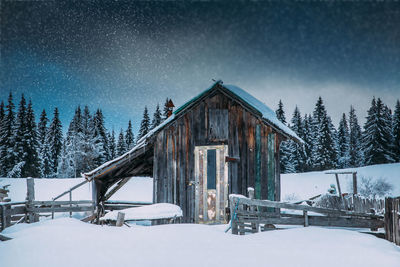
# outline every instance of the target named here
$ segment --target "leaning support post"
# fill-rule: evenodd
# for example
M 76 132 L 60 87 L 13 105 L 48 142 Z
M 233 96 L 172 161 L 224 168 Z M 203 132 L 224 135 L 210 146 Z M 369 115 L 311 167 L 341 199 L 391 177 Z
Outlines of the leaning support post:
M 337 183 L 339 196 L 342 197 L 342 194 L 339 180 L 338 175 L 339 174 L 335 173 L 336 183 Z
M 304 210 L 303 209 L 304 221 L 304 227 L 308 227 L 309 225 L 308 211 Z
M 28 212 L 27 213 L 29 223 L 31 223 L 35 221 L 35 216 L 34 212 L 29 211 L 34 208 L 33 202 L 35 199 L 34 180 L 33 178 L 28 178 L 27 181 L 27 196 L 26 201 L 27 199 L 26 207 Z
M 121 212 L 118 212 L 116 224 L 117 227 L 121 227 L 124 223 L 125 213 Z

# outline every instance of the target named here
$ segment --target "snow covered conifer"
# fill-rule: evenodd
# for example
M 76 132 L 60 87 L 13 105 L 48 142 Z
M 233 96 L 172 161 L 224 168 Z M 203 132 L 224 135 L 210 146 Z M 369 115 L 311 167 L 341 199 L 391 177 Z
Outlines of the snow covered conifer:
M 389 163 L 394 161 L 394 157 L 391 144 L 392 139 L 391 124 L 391 119 L 389 119 L 390 110 L 385 106 L 380 98 L 376 100 L 373 98 L 370 109 L 369 108 L 366 122 L 364 126 L 363 141 L 363 148 L 365 164 L 366 165 Z
M 319 97 L 314 110 L 313 115 L 313 123 L 312 127 L 313 133 L 313 141 L 312 162 L 314 170 L 321 170 L 335 168 L 336 166 L 337 158 L 336 147 L 335 132 L 333 132 L 334 128 L 330 118 L 327 114 L 326 110 L 321 97 Z
M 279 100 L 278 107 L 279 108 L 275 111 L 276 113 L 277 118 L 283 123 L 286 124 L 286 120 L 285 113 L 283 109 L 283 104 L 281 100 Z
M 355 110 L 352 105 L 350 108 L 349 119 L 349 166 L 352 167 L 357 167 L 362 166 L 363 162 L 362 143 L 362 133 L 360 125 L 358 124 L 358 120 L 356 114 L 355 115 Z
M 121 129 L 118 140 L 117 145 L 117 151 L 116 149 L 117 156 L 119 156 L 123 154 L 127 151 L 126 147 L 126 143 L 124 137 L 124 135 L 122 129 Z
M 115 158 L 117 155 L 117 146 L 115 140 L 115 135 L 114 128 L 111 132 L 111 133 L 112 134 L 108 133 L 108 141 L 110 149 L 110 152 L 111 158 Z
M 1 134 L 2 132 L 1 141 L 0 161 L 1 175 L 6 177 L 8 173 L 13 169 L 15 161 L 14 152 L 14 131 L 15 117 L 13 99 L 11 91 L 8 98 L 8 102 L 6 108 L 7 113 L 4 116 L 3 122 L 1 126 L 2 127 Z
M 280 169 L 282 173 L 288 173 L 287 167 L 289 159 L 289 149 L 288 145 L 289 145 L 287 141 L 283 142 L 282 142 L 280 146 Z M 276 111 L 277 118 L 283 123 L 286 124 L 285 111 L 284 113 L 282 101 L 280 100 L 278 105 L 278 109 Z
M 154 112 L 152 121 L 151 125 L 151 129 L 153 129 L 159 125 L 163 121 L 161 112 L 159 106 L 159 104 L 157 104 L 155 112 Z
M 24 140 L 25 142 L 24 147 L 25 151 L 23 159 L 25 163 L 22 170 L 22 177 L 39 177 L 41 173 L 40 172 L 40 166 L 39 153 L 40 149 L 38 139 L 38 134 L 36 125 L 34 112 L 32 107 L 32 103 L 33 102 L 29 101 L 26 112 L 26 131 L 24 135 Z
M 288 144 L 289 157 L 288 164 L 288 172 L 300 172 L 304 171 L 305 166 L 304 165 L 306 158 L 303 145 L 297 143 L 292 140 L 287 142 Z M 291 128 L 301 139 L 304 135 L 303 128 L 303 124 L 300 112 L 296 105 L 291 122 Z
M 47 137 L 48 127 L 47 125 L 49 121 L 47 117 L 46 111 L 43 109 L 42 113 L 41 113 L 38 125 L 38 139 L 39 151 L 40 169 L 41 175 L 39 176 L 46 178 L 50 177 L 51 172 L 50 159 L 50 154 L 49 145 L 47 142 Z
M 396 162 L 400 162 L 400 101 L 398 100 L 397 100 L 393 116 L 393 128 L 392 132 L 393 138 L 393 149 L 394 155 Z
M 150 128 L 150 120 L 147 107 L 145 107 L 143 115 L 143 119 L 142 119 L 140 128 L 138 138 L 138 140 L 144 136 L 149 132 Z
M 97 167 L 98 166 L 111 159 L 109 151 L 107 133 L 106 135 L 106 130 L 104 124 L 104 118 L 101 110 L 99 108 L 94 115 L 93 118 L 93 134 L 92 136 L 95 148 L 97 153 L 96 160 L 95 159 Z
M 169 102 L 169 98 L 166 98 L 166 100 L 164 104 L 162 117 L 162 121 L 166 120 L 168 117 L 168 113 L 169 109 L 168 104 Z
M 16 165 L 24 161 L 24 159 L 26 151 L 26 142 L 25 138 L 26 126 L 26 101 L 23 94 L 22 93 L 21 99 L 19 105 L 18 112 L 16 118 L 15 128 L 14 135 L 14 165 Z M 20 174 L 22 175 L 24 174 L 23 169 L 23 165 L 25 164 L 20 164 L 21 168 Z
M 338 131 L 338 167 L 341 168 L 345 168 L 349 167 L 350 161 L 349 139 L 349 130 L 345 113 L 343 113 L 342 118 L 340 121 Z
M 304 146 L 305 161 L 304 164 L 304 171 L 308 171 L 312 170 L 312 152 L 313 148 L 312 131 L 312 116 L 307 114 L 304 116 L 303 123 L 303 134 L 302 138 L 305 143 Z
M 126 149 L 129 150 L 133 147 L 135 143 L 134 140 L 134 135 L 132 129 L 132 125 L 131 120 L 129 120 L 128 127 L 126 131 L 125 138 L 126 145 Z
M 50 162 L 50 166 L 51 172 L 49 176 L 52 177 L 56 177 L 58 165 L 62 150 L 63 145 L 63 141 L 62 126 L 59 116 L 58 108 L 57 107 L 54 109 L 53 118 L 48 130 L 46 137 L 47 139 L 46 143 L 48 144 L 49 148 Z

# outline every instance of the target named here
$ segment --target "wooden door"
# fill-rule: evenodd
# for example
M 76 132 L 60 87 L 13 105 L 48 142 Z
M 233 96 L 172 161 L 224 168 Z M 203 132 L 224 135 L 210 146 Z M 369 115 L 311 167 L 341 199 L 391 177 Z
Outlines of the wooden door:
M 216 146 L 197 146 L 195 149 L 195 182 L 196 186 L 195 193 L 195 223 L 226 223 L 225 213 L 225 209 L 228 205 L 228 167 L 224 157 L 227 156 L 228 149 L 228 145 L 220 145 Z

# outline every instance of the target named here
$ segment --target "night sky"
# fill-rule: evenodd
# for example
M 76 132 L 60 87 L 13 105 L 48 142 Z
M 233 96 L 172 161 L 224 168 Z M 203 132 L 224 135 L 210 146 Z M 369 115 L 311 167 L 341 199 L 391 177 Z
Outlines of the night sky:
M 214 79 L 222 79 L 225 83 L 239 85 L 274 109 L 281 98 L 289 119 L 297 103 L 302 114 L 312 112 L 318 96 L 322 96 L 336 125 L 343 111 L 348 112 L 352 103 L 355 107 L 362 123 L 373 96 L 381 97 L 392 109 L 400 93 L 400 2 L 300 2 L 296 3 L 260 2 L 113 2 L 80 1 L 76 2 L 1 1 L 1 17 L 0 99 L 6 100 L 9 92 L 13 92 L 17 104 L 22 93 L 32 99 L 37 117 L 43 107 L 50 114 L 55 106 L 59 107 L 64 127 L 67 128 L 76 106 L 88 104 L 92 111 L 99 107 L 103 110 L 108 128 L 118 131 L 120 127 L 126 128 L 128 120 L 132 119 L 137 130 L 145 104 L 152 113 L 157 103 L 163 104 L 166 97 L 172 98 L 177 106 L 209 87 Z

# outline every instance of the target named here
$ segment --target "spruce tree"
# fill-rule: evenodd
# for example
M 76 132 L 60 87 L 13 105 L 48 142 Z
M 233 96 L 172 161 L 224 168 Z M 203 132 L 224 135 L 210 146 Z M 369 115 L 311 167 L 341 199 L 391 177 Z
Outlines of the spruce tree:
M 288 163 L 287 169 L 288 167 L 288 172 L 300 172 L 304 171 L 306 158 L 303 145 L 299 144 L 292 140 L 288 141 L 289 158 Z M 303 124 L 300 112 L 296 105 L 291 122 L 291 128 L 301 139 L 304 135 Z
M 358 124 L 358 120 L 356 114 L 355 115 L 355 110 L 352 105 L 350 108 L 349 119 L 349 166 L 352 167 L 358 167 L 362 166 L 364 159 L 363 161 L 362 145 L 361 147 L 362 141 L 362 133 L 360 125 Z
M 166 120 L 168 118 L 168 114 L 169 108 L 168 109 L 169 98 L 166 98 L 166 100 L 164 104 L 162 117 L 162 121 Z
M 312 128 L 312 116 L 307 114 L 304 116 L 303 123 L 303 134 L 302 138 L 304 142 L 304 152 L 305 158 L 304 167 L 304 171 L 308 171 L 312 170 L 313 166 L 312 165 L 312 153 L 313 149 Z
M 379 97 L 376 101 L 374 97 L 371 103 L 371 107 L 368 111 L 367 119 L 364 127 L 363 140 L 363 148 L 365 164 L 366 165 L 389 163 L 394 162 L 394 157 L 392 147 L 391 115 L 389 109 L 385 106 Z
M 400 101 L 398 100 L 397 100 L 393 116 L 393 128 L 392 132 L 393 138 L 393 149 L 394 155 L 396 162 L 400 162 Z
M 5 102 L 1 101 L 0 106 L 0 125 L 1 125 L 4 119 L 5 115 L 4 107 L 4 103 Z
M 27 107 L 26 116 L 26 124 L 25 143 L 26 141 L 25 148 L 25 154 L 24 158 L 25 164 L 23 170 L 23 177 L 40 177 L 41 172 L 40 171 L 40 165 L 39 154 L 40 148 L 38 140 L 38 134 L 36 125 L 34 112 L 32 106 L 31 99 Z
M 25 164 L 24 157 L 25 159 L 26 147 L 25 133 L 26 131 L 26 101 L 23 94 L 22 93 L 21 99 L 19 105 L 18 112 L 16 118 L 15 128 L 14 133 L 14 165 L 16 165 L 20 166 L 21 170 L 19 173 L 20 175 L 24 175 L 23 169 Z
M 114 128 L 111 133 L 112 134 L 108 134 L 109 140 L 109 145 L 111 158 L 113 158 L 114 159 L 117 155 L 117 150 L 115 136 Z
M 314 110 L 313 115 L 313 123 L 312 127 L 313 133 L 313 141 L 312 162 L 314 170 L 322 170 L 334 168 L 336 167 L 337 157 L 335 134 L 333 125 L 330 118 L 327 114 L 326 110 L 321 97 L 319 97 Z
M 290 156 L 289 149 L 289 140 L 287 141 L 285 141 L 280 144 L 280 169 L 281 173 L 287 173 L 290 171 L 287 169 L 289 158 L 289 154 Z M 277 118 L 283 123 L 286 125 L 286 121 L 285 114 L 281 100 L 280 100 L 278 105 L 278 109 L 276 111 Z
M 97 153 L 95 147 L 93 136 L 93 131 L 94 129 L 93 124 L 93 120 L 89 110 L 88 106 L 85 106 L 82 115 L 82 126 L 83 140 L 81 145 L 82 161 L 82 169 L 84 173 L 91 170 L 98 166 L 96 162 Z
M 157 104 L 155 112 L 154 112 L 152 121 L 151 125 L 151 129 L 153 129 L 159 125 L 160 125 L 163 120 L 162 117 L 161 110 L 160 112 L 159 104 Z
M 49 149 L 50 163 L 50 167 L 51 171 L 49 177 L 56 177 L 58 172 L 57 171 L 60 158 L 63 146 L 63 140 L 62 125 L 59 116 L 58 108 L 56 107 L 54 110 L 53 117 L 52 121 L 48 129 L 48 132 L 46 136 L 47 140 L 46 142 L 48 145 Z
M 99 108 L 94 115 L 93 118 L 93 134 L 92 136 L 94 144 L 97 154 L 95 161 L 96 161 L 96 165 L 100 165 L 107 161 L 111 159 L 109 151 L 107 133 L 106 135 L 106 130 L 104 124 L 104 118 L 101 110 Z
M 283 108 L 283 104 L 281 100 L 279 100 L 278 107 L 279 108 L 275 111 L 276 113 L 277 118 L 283 123 L 286 124 L 286 120 L 285 113 Z
M 117 145 L 117 156 L 119 156 L 125 153 L 127 149 L 126 148 L 126 143 L 124 137 L 124 135 L 122 129 L 121 129 L 118 140 Z
M 142 119 L 140 128 L 138 137 L 138 141 L 149 132 L 150 126 L 150 120 L 148 112 L 147 107 L 145 107 L 143 115 L 143 119 Z
M 1 155 L 1 151 L 2 151 L 5 144 L 3 143 L 5 143 L 3 139 L 3 134 L 5 119 L 4 103 L 5 102 L 1 101 L 0 106 L 0 177 L 4 176 L 2 168 L 3 170 Z
M 47 178 L 50 177 L 51 171 L 50 159 L 49 146 L 47 142 L 47 137 L 48 127 L 47 125 L 49 121 L 47 117 L 47 115 L 44 109 L 43 110 L 41 114 L 38 126 L 38 135 L 39 151 L 40 167 L 41 177 Z
M 126 131 L 125 138 L 126 145 L 126 149 L 129 150 L 134 147 L 134 135 L 132 129 L 132 125 L 131 120 L 129 120 L 128 127 Z
M 342 117 L 339 124 L 338 133 L 338 167 L 341 168 L 345 168 L 349 167 L 350 163 L 350 159 L 349 138 L 349 130 L 345 113 L 343 113 Z

